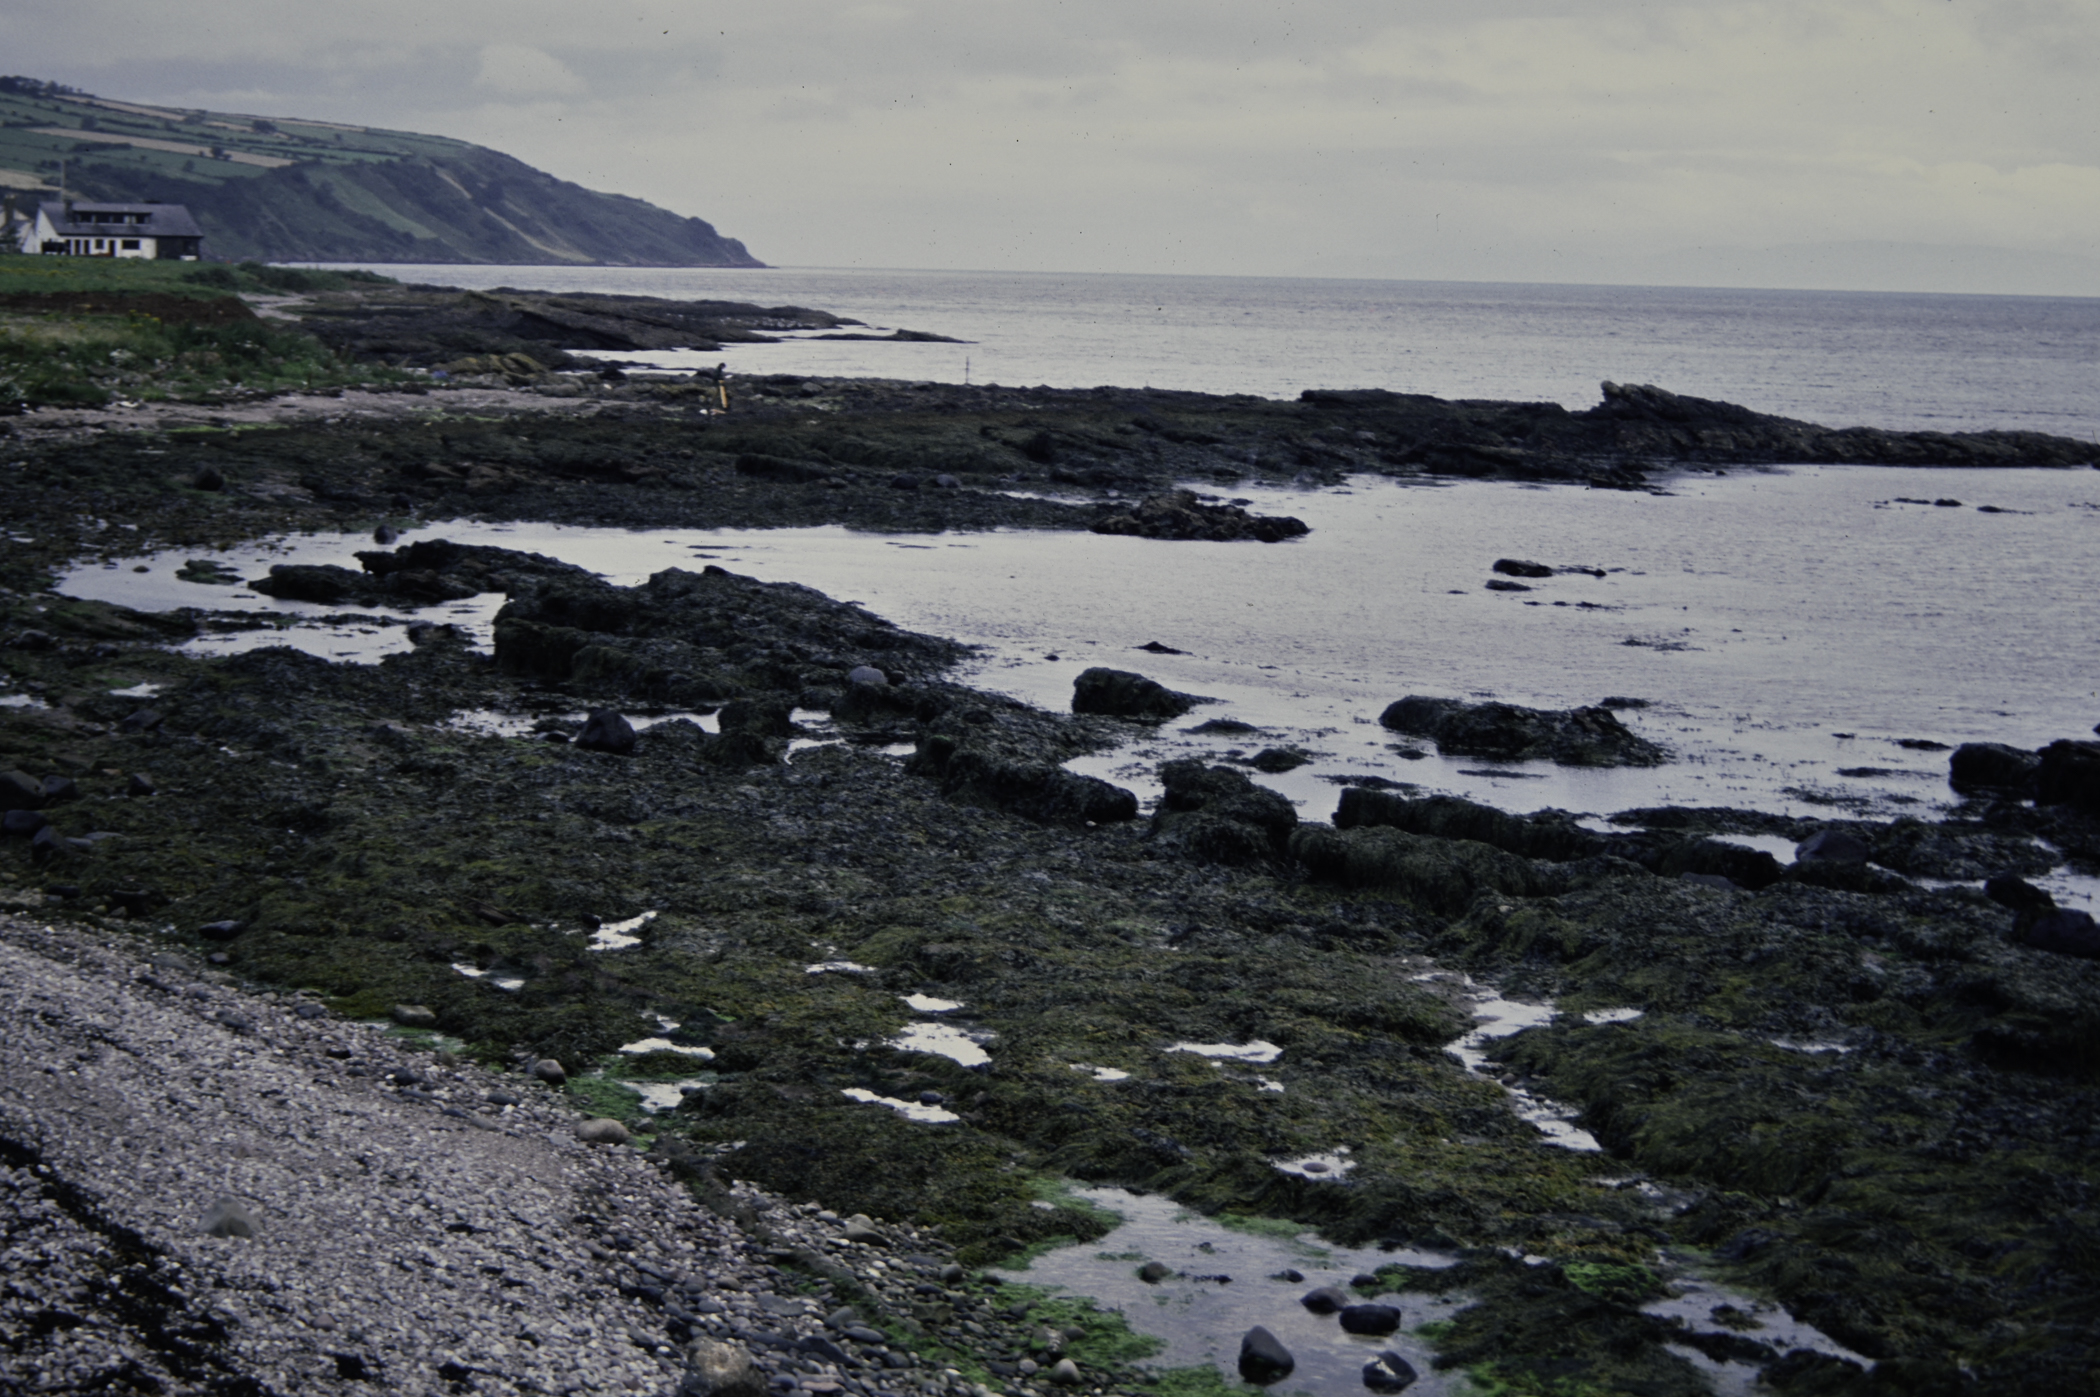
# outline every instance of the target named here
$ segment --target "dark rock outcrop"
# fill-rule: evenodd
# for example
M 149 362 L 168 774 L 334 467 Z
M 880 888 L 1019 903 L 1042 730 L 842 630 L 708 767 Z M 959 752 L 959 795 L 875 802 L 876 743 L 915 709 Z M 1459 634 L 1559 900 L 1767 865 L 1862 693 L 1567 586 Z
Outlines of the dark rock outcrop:
M 2071 804 L 2089 812 L 2100 813 L 2100 740 L 2071 739 L 2053 742 L 2041 750 L 2035 775 L 2035 800 L 2041 804 Z
M 1549 760 L 1568 766 L 1653 766 L 1670 760 L 1667 750 L 1629 731 L 1612 711 L 1600 706 L 1561 711 L 1531 709 L 1499 702 L 1478 703 L 1411 695 L 1387 707 L 1378 721 L 1390 730 L 1433 739 L 1445 754 L 1488 757 L 1497 760 Z
M 1026 760 L 963 745 L 955 736 L 937 733 L 923 741 L 907 769 L 935 778 L 944 794 L 976 800 L 1041 823 L 1071 825 L 1111 823 L 1134 819 L 1138 812 L 1137 797 L 1129 790 L 1043 762 Z
M 1075 714 L 1091 714 L 1127 718 L 1143 721 L 1164 721 L 1186 713 L 1201 700 L 1194 696 L 1170 690 L 1155 681 L 1133 672 L 1094 666 L 1081 673 L 1075 681 L 1072 709 Z
M 1174 540 L 1234 541 L 1244 539 L 1273 542 L 1308 534 L 1309 527 L 1294 517 L 1253 515 L 1239 506 L 1203 504 L 1192 491 L 1178 490 L 1148 496 L 1129 509 L 1108 514 L 1092 523 L 1092 533 Z
M 2100 959 L 2100 926 L 2090 914 L 2079 910 L 2056 908 L 2026 922 L 2016 931 L 2016 939 L 2035 949 L 2086 959 Z
M 569 684 L 572 688 L 695 708 L 756 694 L 797 695 L 813 687 L 879 693 L 872 685 L 847 685 L 847 676 L 856 666 L 871 666 L 907 683 L 931 678 L 967 653 L 959 644 L 900 630 L 861 609 L 833 601 L 812 589 L 791 583 L 767 584 L 711 566 L 701 572 L 667 569 L 637 587 L 622 588 L 589 576 L 538 577 L 515 591 L 494 622 L 496 665 L 509 674 Z
M 2032 779 L 2040 764 L 2036 754 L 2001 743 L 1965 743 L 1957 747 L 1950 758 L 1949 782 L 1961 794 L 1985 794 L 2016 793 L 2030 789 Z
M 1251 781 L 1246 775 L 1226 767 L 1208 767 L 1195 758 L 1183 758 L 1165 764 L 1160 771 L 1165 790 L 1152 822 L 1152 836 L 1206 862 L 1246 866 L 1285 855 L 1299 819 L 1288 799 Z
M 267 577 L 252 582 L 254 590 L 277 598 L 329 605 L 421 607 L 491 592 L 510 592 L 537 578 L 591 578 L 585 568 L 542 555 L 488 546 L 462 544 L 430 538 L 390 551 L 370 550 L 357 553 L 363 572 L 334 565 L 273 564 Z

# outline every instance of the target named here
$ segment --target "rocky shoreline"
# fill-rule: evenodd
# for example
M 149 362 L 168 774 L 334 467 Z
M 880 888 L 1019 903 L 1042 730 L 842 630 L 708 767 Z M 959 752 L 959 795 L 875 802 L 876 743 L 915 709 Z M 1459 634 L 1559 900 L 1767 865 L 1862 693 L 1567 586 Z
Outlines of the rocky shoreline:
M 0 1055 L 13 1065 L 0 1085 L 0 1227 L 8 1280 L 0 1304 L 0 1391 L 535 1393 L 671 1392 L 728 1397 L 983 1393 L 984 1363 L 1017 1353 L 1046 1388 L 1102 1394 L 1141 1380 L 1121 1364 L 1079 1366 L 1090 1334 L 954 1264 L 951 1247 L 910 1225 L 849 1218 L 704 1171 L 695 1190 L 676 1183 L 671 1157 L 585 1143 L 605 1121 L 580 1121 L 569 1100 L 522 1071 L 494 1072 L 460 1060 L 428 1036 L 335 1017 L 313 997 L 252 991 L 198 959 L 98 933 L 0 916 Z M 907 1347 L 872 1323 L 901 1327 Z
M 2100 964 L 2033 932 L 2044 912 L 2012 885 L 2061 862 L 2100 874 L 2100 828 L 2080 754 L 1967 753 L 1956 765 L 1959 802 L 1939 820 L 1795 820 L 1719 808 L 1619 812 L 1622 833 L 1366 788 L 1302 813 L 1234 768 L 1172 763 L 1158 810 L 1063 763 L 1129 743 L 1189 700 L 1135 675 L 1098 671 L 1072 712 L 1046 712 L 951 679 L 962 649 L 809 590 L 705 568 L 622 589 L 519 552 L 377 542 L 359 569 L 281 570 L 281 593 L 409 614 L 444 598 L 502 590 L 493 655 L 423 618 L 407 652 L 355 666 L 272 647 L 212 660 L 170 649 L 212 619 L 69 600 L 47 590 L 66 563 L 278 533 L 465 517 L 656 526 L 1100 529 L 1169 550 L 1185 530 L 1233 529 L 1255 567 L 1288 558 L 1288 536 L 1224 493 L 1242 480 L 1457 470 L 1648 488 L 1647 469 L 1731 468 L 1830 446 L 1803 425 L 1737 421 L 1723 443 L 1683 401 L 1623 390 L 1593 414 L 1344 394 L 1290 404 L 1104 389 L 1081 393 L 793 379 L 746 383 L 730 416 L 705 415 L 704 383 L 544 383 L 529 380 L 224 410 L 283 422 L 25 416 L 4 445 L 14 542 L 0 569 L 0 769 L 12 836 L 0 844 L 0 904 L 182 957 L 181 986 L 126 990 L 175 1015 L 190 983 L 252 1032 L 197 1019 L 224 1063 L 309 1032 L 417 1076 L 425 1102 L 366 1076 L 340 1090 L 473 1143 L 491 1090 L 517 1095 L 559 1167 L 661 1180 L 640 1149 L 717 1211 L 692 1224 L 733 1256 L 633 1267 L 603 1233 L 561 1233 L 617 1316 L 672 1352 L 611 1352 L 645 1384 L 685 1382 L 681 1342 L 727 1337 L 809 1392 L 1044 1388 L 1060 1349 L 969 1270 L 1109 1226 L 1059 1190 L 1071 1178 L 1164 1192 L 1200 1210 L 1294 1221 L 1344 1242 L 1441 1248 L 1461 1261 L 1435 1273 L 1398 1267 L 1373 1289 L 1460 1289 L 1478 1301 L 1434 1340 L 1438 1365 L 1522 1390 L 1705 1391 L 1683 1349 L 1734 1354 L 1783 1391 L 2072 1391 L 2092 1370 Z M 1391 696 L 1390 729 L 1506 760 L 1668 760 L 1610 701 L 1564 715 Z M 1768 1294 L 1875 1365 L 1788 1355 L 1728 1319 L 1667 1325 L 1640 1306 L 1698 1273 Z M 1498 1045 L 1500 1085 L 1450 1054 L 1472 1017 L 1465 976 L 1562 1011 Z M 2069 445 L 1882 433 L 1843 459 L 2070 462 Z M 546 1144 L 575 1121 L 517 1069 L 546 1056 L 568 1065 L 565 1097 L 632 1136 L 617 1149 Z M 1606 1153 L 1558 1149 L 1512 1110 L 1504 1083 L 1575 1105 Z M 424 1006 L 463 1062 L 443 1067 L 365 1027 L 399 1005 Z M 835 1323 L 820 1333 L 853 1363 L 735 1331 L 804 1337 L 847 1303 L 903 1366 Z M 159 1202 L 154 1243 L 173 1249 L 213 1200 L 195 1193 Z M 48 1048 L 23 1047 L 5 1088 L 49 1105 Z M 1127 1391 L 1140 1377 L 1070 1338 L 1085 1386 Z M 1507 446 L 1521 418 L 1531 447 L 1446 459 L 1408 431 Z M 785 1289 L 819 1303 L 768 1328 L 738 1299 Z M 825 1215 L 874 1217 L 895 1246 L 854 1252 Z M 1734 832 L 1800 841 L 1791 863 L 1713 839 Z M 51 1221 L 30 1162 L 9 1164 L 24 1211 Z M 1277 1167 L 1347 1145 L 1346 1179 Z M 73 1363 L 75 1335 L 24 1323 L 21 1338 Z M 1188 1045 L 1273 1047 L 1260 1071 Z M 205 957 L 276 1004 L 240 1009 Z M 506 737 L 462 726 L 461 713 L 504 714 Z

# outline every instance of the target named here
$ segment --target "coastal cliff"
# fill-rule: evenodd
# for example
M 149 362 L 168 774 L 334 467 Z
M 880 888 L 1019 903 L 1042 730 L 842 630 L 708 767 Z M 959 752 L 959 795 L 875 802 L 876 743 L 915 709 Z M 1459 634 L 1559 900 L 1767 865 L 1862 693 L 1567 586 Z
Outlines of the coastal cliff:
M 0 169 L 17 191 L 16 203 L 57 197 L 60 160 L 67 161 L 66 189 L 77 198 L 115 202 L 156 201 L 186 205 L 206 233 L 206 255 L 221 260 L 757 267 L 765 265 L 702 218 L 686 217 L 633 197 L 585 189 L 495 150 L 444 137 L 335 123 L 171 108 L 107 99 L 25 77 L 0 78 Z

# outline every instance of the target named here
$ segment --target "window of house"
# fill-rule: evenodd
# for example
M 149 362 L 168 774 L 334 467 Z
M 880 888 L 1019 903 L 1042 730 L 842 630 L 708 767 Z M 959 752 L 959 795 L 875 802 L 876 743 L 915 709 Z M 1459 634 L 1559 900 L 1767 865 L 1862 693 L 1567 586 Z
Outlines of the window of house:
M 122 239 L 121 246 L 123 250 L 138 250 L 140 247 L 140 240 L 135 238 Z

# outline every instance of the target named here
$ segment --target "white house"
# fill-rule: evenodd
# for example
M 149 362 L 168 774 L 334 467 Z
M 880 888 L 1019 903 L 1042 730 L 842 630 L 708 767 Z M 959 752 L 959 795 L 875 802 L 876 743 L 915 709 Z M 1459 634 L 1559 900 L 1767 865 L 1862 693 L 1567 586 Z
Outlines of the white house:
M 128 204 L 89 203 L 69 200 L 40 202 L 34 220 L 23 225 L 21 252 L 34 254 L 149 259 L 198 260 L 204 234 L 184 205 L 152 203 Z

